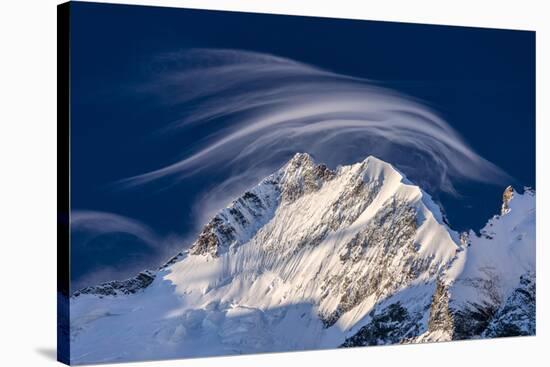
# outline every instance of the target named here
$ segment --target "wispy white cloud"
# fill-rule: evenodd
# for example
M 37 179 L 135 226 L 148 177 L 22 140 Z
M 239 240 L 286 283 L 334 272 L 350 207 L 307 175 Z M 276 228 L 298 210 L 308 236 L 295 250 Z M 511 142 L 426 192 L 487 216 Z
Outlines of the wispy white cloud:
M 140 271 L 151 267 L 155 268 L 184 248 L 186 242 L 180 237 L 176 235 L 161 236 L 140 221 L 117 214 L 98 211 L 76 210 L 71 212 L 71 228 L 72 238 L 71 245 L 73 250 L 83 254 L 90 250 L 95 254 L 94 261 L 98 263 L 90 270 L 73 280 L 71 287 L 73 291 L 89 285 L 94 285 L 105 281 L 126 279 L 135 275 Z M 111 254 L 106 253 L 98 258 L 92 247 L 97 243 L 96 239 L 101 236 L 106 236 L 112 234 L 125 234 L 132 235 L 151 250 L 146 252 L 142 249 L 138 249 L 138 253 L 144 256 L 132 256 L 133 251 L 128 251 L 128 257 L 114 266 L 107 261 L 104 265 L 101 260 L 108 260 Z M 112 246 L 117 246 L 117 241 L 109 241 L 107 246 L 101 246 L 102 251 L 112 251 L 117 250 Z
M 79 233 L 90 239 L 94 238 L 100 235 L 110 233 L 124 233 L 133 235 L 151 247 L 157 247 L 161 241 L 154 232 L 154 231 L 144 224 L 136 220 L 127 217 L 112 213 L 98 211 L 79 210 L 71 212 L 71 231 L 74 233 Z
M 441 191 L 456 194 L 454 182 L 461 180 L 496 184 L 511 178 L 499 168 L 476 153 L 450 125 L 434 111 L 418 101 L 365 79 L 342 75 L 288 59 L 265 54 L 232 50 L 199 49 L 164 55 L 157 60 L 162 71 L 155 75 L 155 81 L 147 86 L 147 91 L 158 94 L 174 109 L 181 108 L 181 117 L 169 126 L 158 128 L 169 133 L 205 123 L 213 133 L 197 142 L 190 154 L 166 166 L 123 180 L 120 185 L 127 187 L 143 184 L 163 178 L 170 178 L 176 181 L 198 174 L 207 174 L 222 168 L 231 170 L 235 173 L 202 198 L 199 213 L 210 213 L 224 205 L 242 189 L 253 184 L 262 175 L 278 167 L 296 152 L 308 152 L 318 160 L 333 166 L 350 163 L 374 155 L 395 165 L 410 178 L 432 193 Z

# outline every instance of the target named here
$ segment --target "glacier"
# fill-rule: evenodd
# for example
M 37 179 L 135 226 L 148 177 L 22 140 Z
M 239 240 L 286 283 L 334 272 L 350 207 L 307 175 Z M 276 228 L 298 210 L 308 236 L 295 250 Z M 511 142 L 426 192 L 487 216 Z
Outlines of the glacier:
M 403 343 L 411 343 L 535 334 L 535 190 L 526 189 L 520 194 L 510 187 L 505 190 L 501 212 L 490 219 L 480 232 L 458 233 L 450 228 L 440 208 L 429 195 L 390 164 L 371 156 L 360 162 L 331 170 L 305 153 L 297 153 L 289 162 L 221 210 L 205 225 L 194 243 L 158 269 L 144 271 L 130 280 L 109 282 L 75 292 L 70 300 L 71 364 L 79 364 L 212 356 Z

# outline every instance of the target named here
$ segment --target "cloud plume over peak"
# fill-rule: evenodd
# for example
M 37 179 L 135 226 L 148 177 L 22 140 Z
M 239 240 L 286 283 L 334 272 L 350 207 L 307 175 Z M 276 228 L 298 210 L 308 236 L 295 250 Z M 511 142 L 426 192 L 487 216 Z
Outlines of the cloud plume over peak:
M 158 72 L 147 90 L 156 93 L 175 109 L 180 108 L 181 117 L 169 127 L 158 127 L 168 133 L 176 133 L 199 126 L 208 127 L 209 135 L 192 146 L 189 154 L 163 167 L 121 181 L 125 187 L 143 184 L 163 178 L 177 180 L 201 173 L 215 172 L 220 169 L 230 170 L 243 179 L 223 181 L 215 191 L 232 193 L 252 184 L 263 174 L 280 166 L 296 152 L 308 152 L 318 160 L 333 167 L 364 159 L 367 155 L 373 155 L 391 163 L 424 188 L 432 192 L 456 193 L 453 182 L 457 180 L 496 183 L 511 179 L 505 172 L 476 153 L 446 121 L 428 107 L 411 98 L 367 80 L 320 69 L 300 62 L 265 54 L 233 50 L 196 49 L 184 52 L 163 55 L 156 61 Z

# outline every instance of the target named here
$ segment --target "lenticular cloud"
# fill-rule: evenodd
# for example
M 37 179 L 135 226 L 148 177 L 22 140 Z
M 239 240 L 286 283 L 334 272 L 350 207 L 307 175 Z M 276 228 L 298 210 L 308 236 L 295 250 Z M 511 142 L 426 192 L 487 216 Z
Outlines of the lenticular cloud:
M 248 185 L 263 174 L 281 165 L 295 152 L 307 152 L 332 167 L 357 161 L 373 155 L 391 163 L 428 191 L 455 193 L 453 182 L 457 180 L 468 180 L 486 183 L 497 183 L 510 178 L 499 168 L 480 156 L 467 145 L 455 130 L 432 110 L 411 98 L 380 86 L 371 81 L 328 71 L 310 65 L 271 55 L 241 51 L 200 49 L 161 56 L 158 63 L 160 71 L 147 91 L 158 93 L 172 108 L 181 111 L 181 118 L 162 130 L 168 133 L 181 129 L 191 129 L 201 124 L 209 130 L 209 136 L 198 141 L 189 154 L 169 165 L 125 180 L 125 185 L 137 185 L 163 178 L 177 179 L 222 168 L 234 171 L 233 178 L 221 184 L 225 193 L 235 191 L 238 185 Z M 233 179 L 237 175 L 243 179 Z

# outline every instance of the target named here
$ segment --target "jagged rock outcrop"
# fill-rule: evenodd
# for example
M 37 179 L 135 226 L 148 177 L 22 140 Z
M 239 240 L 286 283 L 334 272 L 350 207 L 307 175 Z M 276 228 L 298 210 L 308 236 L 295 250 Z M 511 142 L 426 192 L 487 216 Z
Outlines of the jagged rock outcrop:
M 126 280 L 120 281 L 113 281 L 107 282 L 94 286 L 83 288 L 73 294 L 73 297 L 78 297 L 83 294 L 88 294 L 100 296 L 107 296 L 128 295 L 136 293 L 143 290 L 147 287 L 154 281 L 156 274 L 151 271 L 146 270 L 141 272 L 136 276 Z
M 451 338 L 454 332 L 454 320 L 451 312 L 449 308 L 449 294 L 445 285 L 441 280 L 438 279 L 431 303 L 428 325 L 428 333 L 439 333 L 439 338 L 444 338 L 446 337 Z
M 502 202 L 503 201 L 501 209 L 501 215 L 507 214 L 509 212 L 510 208 L 509 209 L 509 204 L 512 199 L 514 195 L 514 190 L 512 186 L 509 186 L 504 190 Z

